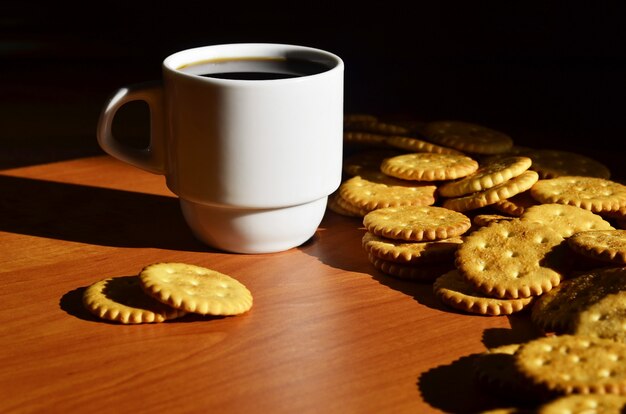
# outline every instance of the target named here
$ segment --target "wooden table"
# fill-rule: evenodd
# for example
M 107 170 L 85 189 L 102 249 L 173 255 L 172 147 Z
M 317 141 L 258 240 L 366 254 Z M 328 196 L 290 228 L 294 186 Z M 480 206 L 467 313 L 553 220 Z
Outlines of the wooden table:
M 196 412 L 207 413 L 388 413 L 475 412 L 502 404 L 476 389 L 471 374 L 471 357 L 491 346 L 522 341 L 532 334 L 527 316 L 485 317 L 460 314 L 442 306 L 432 293 L 432 285 L 397 280 L 373 269 L 359 243 L 363 232 L 360 221 L 328 212 L 312 241 L 283 253 L 260 255 L 229 254 L 212 250 L 196 241 L 184 223 L 175 197 L 168 191 L 161 176 L 149 174 L 105 156 L 92 157 L 0 171 L 0 413 Z M 81 307 L 81 294 L 86 286 L 103 278 L 137 274 L 144 265 L 161 261 L 182 261 L 215 269 L 241 280 L 255 296 L 252 311 L 236 317 L 187 317 L 166 323 L 127 326 L 97 320 Z

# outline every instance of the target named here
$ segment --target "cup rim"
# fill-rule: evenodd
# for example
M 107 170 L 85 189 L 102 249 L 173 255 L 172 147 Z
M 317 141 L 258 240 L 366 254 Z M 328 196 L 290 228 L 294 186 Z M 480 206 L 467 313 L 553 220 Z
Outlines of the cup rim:
M 315 77 L 326 76 L 330 73 L 343 70 L 344 65 L 343 61 L 338 55 L 319 48 L 292 44 L 274 43 L 225 43 L 189 48 L 174 53 L 166 57 L 162 63 L 163 70 L 176 75 L 212 83 L 222 84 L 255 85 L 279 82 L 299 82 L 305 79 L 310 79 Z M 328 70 L 309 75 L 305 75 L 296 77 L 265 80 L 249 80 L 214 78 L 194 74 L 182 71 L 181 68 L 187 65 L 214 59 L 243 58 L 241 57 L 256 58 L 288 57 L 292 53 L 306 53 L 316 57 L 316 61 L 329 65 Z

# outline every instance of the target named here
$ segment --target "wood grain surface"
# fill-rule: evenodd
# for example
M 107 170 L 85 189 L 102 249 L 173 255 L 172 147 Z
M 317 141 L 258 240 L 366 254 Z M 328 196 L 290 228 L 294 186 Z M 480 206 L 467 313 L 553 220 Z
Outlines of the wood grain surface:
M 432 285 L 403 281 L 381 274 L 370 265 L 359 242 L 363 233 L 360 221 L 328 212 L 314 237 L 303 246 L 280 253 L 261 255 L 229 254 L 212 250 L 196 241 L 184 223 L 175 197 L 166 189 L 163 178 L 132 168 L 105 155 L 0 172 L 0 339 L 0 406 L 3 413 L 46 412 L 142 412 L 382 413 L 474 412 L 499 406 L 500 402 L 476 388 L 471 375 L 471 357 L 491 346 L 523 340 L 534 334 L 526 316 L 486 317 L 459 314 L 441 305 L 432 293 Z M 166 323 L 128 326 L 96 320 L 80 305 L 83 288 L 102 278 L 137 274 L 144 265 L 161 261 L 182 261 L 216 269 L 237 278 L 251 290 L 255 301 L 251 312 L 235 317 L 187 317 Z

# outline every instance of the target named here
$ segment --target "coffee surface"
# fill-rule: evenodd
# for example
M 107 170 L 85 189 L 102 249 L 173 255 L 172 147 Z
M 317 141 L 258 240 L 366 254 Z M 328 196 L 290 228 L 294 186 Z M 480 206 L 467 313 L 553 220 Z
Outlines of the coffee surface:
M 198 62 L 186 65 L 178 68 L 183 72 L 206 77 L 225 79 L 244 80 L 270 80 L 292 78 L 311 75 L 323 72 L 329 70 L 329 67 L 325 64 L 318 62 L 306 60 L 281 58 L 238 58 L 236 59 L 217 59 Z

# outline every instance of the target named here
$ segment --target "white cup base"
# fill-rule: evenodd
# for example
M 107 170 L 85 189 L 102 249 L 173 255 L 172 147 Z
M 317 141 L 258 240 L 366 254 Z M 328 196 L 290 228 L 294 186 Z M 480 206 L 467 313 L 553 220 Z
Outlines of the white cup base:
M 313 236 L 323 217 L 326 208 L 327 196 L 307 203 L 288 207 L 265 209 L 258 209 L 221 207 L 197 203 L 180 198 L 181 210 L 188 225 L 199 240 L 208 245 L 229 252 L 250 254 L 280 252 L 301 245 Z

